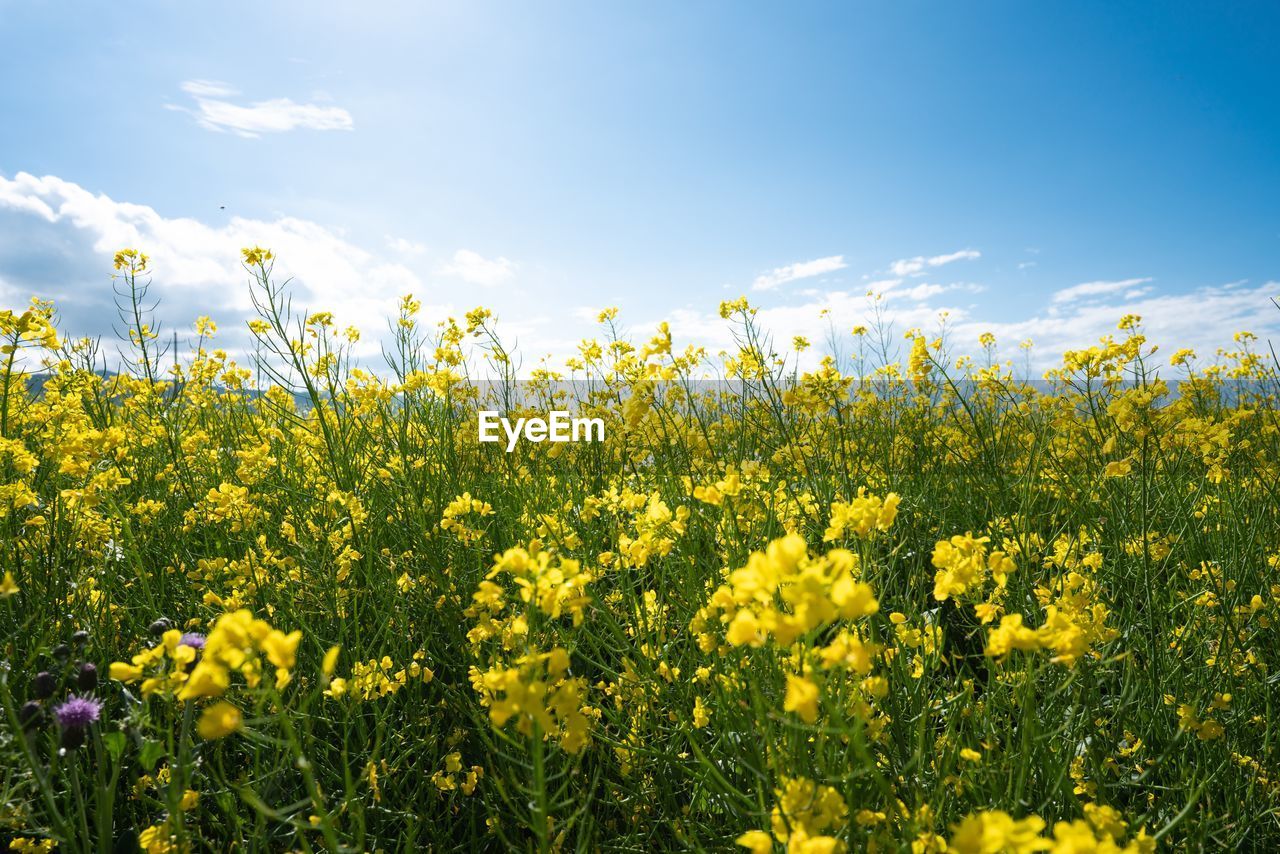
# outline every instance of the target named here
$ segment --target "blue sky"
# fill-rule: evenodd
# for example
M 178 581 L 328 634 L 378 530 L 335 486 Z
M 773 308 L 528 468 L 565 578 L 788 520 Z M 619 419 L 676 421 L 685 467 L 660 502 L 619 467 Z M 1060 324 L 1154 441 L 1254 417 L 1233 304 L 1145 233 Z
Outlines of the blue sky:
M 1169 350 L 1187 343 L 1209 354 L 1239 328 L 1280 335 L 1280 314 L 1266 299 L 1280 292 L 1280 10 L 1275 3 L 644 3 L 84 3 L 0 0 L 0 303 L 17 304 L 33 293 L 56 297 L 73 332 L 104 333 L 110 253 L 125 241 L 153 254 L 163 315 L 176 325 L 207 313 L 233 329 L 248 309 L 234 248 L 242 242 L 272 245 L 312 306 L 335 309 L 375 333 L 398 293 L 413 290 L 438 314 L 489 304 L 529 354 L 562 353 L 591 328 L 589 309 L 616 303 L 639 338 L 666 317 L 684 341 L 727 341 L 714 312 L 719 299 L 747 293 L 777 335 L 822 334 L 824 307 L 842 329 L 866 318 L 868 288 L 882 292 L 898 326 L 930 325 L 945 308 L 961 340 L 991 328 L 1009 347 L 1030 336 L 1044 360 L 1107 332 L 1123 312 L 1135 308 Z

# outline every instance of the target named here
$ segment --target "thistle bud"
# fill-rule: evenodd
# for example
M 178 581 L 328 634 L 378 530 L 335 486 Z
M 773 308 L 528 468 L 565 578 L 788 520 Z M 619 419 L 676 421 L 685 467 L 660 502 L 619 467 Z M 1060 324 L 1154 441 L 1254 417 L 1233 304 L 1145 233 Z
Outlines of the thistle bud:
M 37 699 L 47 699 L 53 695 L 57 688 L 57 679 L 49 671 L 41 671 L 34 678 L 32 682 L 32 692 Z
M 85 662 L 80 665 L 77 673 L 77 686 L 82 691 L 91 691 L 97 687 L 98 683 L 98 671 L 96 665 L 90 662 Z
M 38 727 L 44 723 L 44 710 L 38 701 L 29 701 L 22 706 L 19 710 L 18 717 L 21 728 L 25 731 L 29 731 Z

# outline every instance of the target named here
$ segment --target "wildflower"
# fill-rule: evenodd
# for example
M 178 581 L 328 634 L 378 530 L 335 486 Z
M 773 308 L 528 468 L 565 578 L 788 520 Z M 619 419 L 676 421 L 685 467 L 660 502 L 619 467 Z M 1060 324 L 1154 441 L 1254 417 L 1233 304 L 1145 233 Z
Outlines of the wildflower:
M 1104 477 L 1109 478 L 1117 478 L 1127 476 L 1132 470 L 1132 461 L 1128 459 L 1108 462 L 1104 470 Z
M 101 702 L 92 698 L 72 696 L 54 710 L 55 717 L 60 727 L 67 729 L 82 729 L 98 721 L 101 709 Z
M 692 715 L 693 724 L 697 728 L 702 728 L 708 725 L 711 717 L 711 713 L 704 704 L 701 697 L 695 697 L 695 699 Z
M 6 571 L 0 579 L 0 600 L 7 599 L 17 594 L 20 590 L 11 571 Z
M 242 725 L 242 714 L 239 708 L 226 701 L 220 701 L 204 709 L 197 724 L 197 733 L 203 738 L 209 740 L 219 739 L 238 731 Z
M 1013 854 L 1024 854 L 1048 849 L 1050 844 L 1040 836 L 1046 823 L 1036 815 L 1019 820 L 1000 810 L 989 810 L 970 815 L 954 828 L 947 850 L 965 854 L 995 854 L 999 852 L 1009 852 Z
M 144 672 L 143 668 L 139 666 L 123 662 L 113 662 L 109 667 L 109 677 L 114 680 L 127 683 L 136 681 L 140 679 Z
M 84 743 L 85 730 L 99 720 L 102 704 L 97 699 L 73 696 L 54 709 L 54 716 L 60 728 L 62 746 L 69 749 L 77 748 Z
M 771 816 L 771 824 L 774 837 L 779 841 L 805 851 L 805 841 L 815 842 L 825 831 L 843 823 L 847 815 L 847 807 L 843 798 L 836 788 L 801 778 L 787 778 L 782 781 L 782 787 L 774 791 L 777 802 Z
M 1035 650 L 1041 647 L 1041 637 L 1036 631 L 1023 625 L 1022 614 L 1011 614 L 1003 617 L 998 627 L 989 633 L 987 645 L 987 654 L 994 657 L 1001 657 L 1008 654 L 1011 650 Z
M 198 652 L 204 649 L 206 642 L 206 635 L 195 632 L 186 632 L 181 635 L 180 640 L 181 644 L 189 647 Z
M 866 537 L 874 531 L 887 531 L 895 521 L 900 498 L 896 493 L 890 493 L 882 499 L 876 496 L 866 494 L 865 487 L 859 487 L 857 494 L 853 500 L 847 503 L 838 501 L 831 503 L 831 520 L 823 538 L 826 543 L 842 538 L 848 529 L 860 537 Z
M 176 834 L 172 833 L 167 822 L 162 824 L 150 826 L 141 831 L 138 836 L 138 847 L 146 854 L 174 854 L 180 850 Z
M 937 542 L 932 557 L 932 564 L 938 570 L 935 576 L 934 596 L 939 602 L 961 594 L 983 581 L 989 572 L 1000 587 L 1004 587 L 1008 575 L 1015 567 L 1013 561 L 1002 551 L 987 552 L 988 537 L 975 537 L 970 533 Z
M 274 257 L 271 251 L 258 246 L 249 248 L 245 248 L 241 250 L 243 261 L 247 266 L 255 267 L 260 267 L 268 262 L 272 261 Z
M 340 645 L 333 645 L 326 653 L 322 662 L 322 674 L 326 679 L 330 679 L 335 671 L 341 649 Z
M 819 689 L 812 681 L 802 676 L 790 674 L 787 677 L 787 687 L 784 702 L 784 711 L 795 712 L 807 723 L 812 724 L 817 720 Z

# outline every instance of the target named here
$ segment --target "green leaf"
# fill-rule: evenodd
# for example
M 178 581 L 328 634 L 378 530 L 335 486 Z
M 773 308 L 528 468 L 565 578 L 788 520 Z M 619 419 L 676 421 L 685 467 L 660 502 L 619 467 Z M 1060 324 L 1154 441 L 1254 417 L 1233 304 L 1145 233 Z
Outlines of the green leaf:
M 122 756 L 126 743 L 126 738 L 123 732 L 116 731 L 108 733 L 102 736 L 103 743 L 108 753 L 112 759 L 118 761 Z
M 148 740 L 143 744 L 140 755 L 140 759 L 144 768 L 149 772 L 154 770 L 158 761 L 165 755 L 165 748 L 162 742 L 152 740 Z

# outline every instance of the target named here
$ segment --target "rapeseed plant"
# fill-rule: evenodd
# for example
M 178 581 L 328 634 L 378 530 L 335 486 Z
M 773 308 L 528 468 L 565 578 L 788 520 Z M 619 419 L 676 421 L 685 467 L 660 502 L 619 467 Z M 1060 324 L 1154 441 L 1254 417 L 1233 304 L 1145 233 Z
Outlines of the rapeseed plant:
M 881 311 L 805 372 L 794 361 L 817 342 L 796 339 L 778 353 L 745 297 L 719 305 L 733 344 L 713 355 L 663 325 L 632 343 L 613 308 L 563 368 L 525 370 L 485 308 L 432 326 L 414 295 L 399 300 L 385 368 L 355 362 L 361 332 L 324 310 L 294 313 L 268 248 L 242 252 L 255 309 L 246 364 L 219 348 L 216 318 L 197 318 L 186 355 L 166 353 L 144 297 L 155 269 L 140 249 L 114 256 L 114 285 L 124 325 L 122 371 L 111 371 L 95 343 L 62 335 L 50 303 L 0 311 L 0 803 L 0 835 L 14 851 L 258 849 L 661 849 L 780 851 L 1145 851 L 1280 846 L 1274 715 L 1280 570 L 1280 367 L 1245 333 L 1207 362 L 1183 348 L 1163 366 L 1133 315 L 1096 346 L 1070 352 L 1042 381 L 1020 375 L 993 335 L 954 343 L 947 328 L 910 330 L 900 359 Z M 498 446 L 475 441 L 480 408 L 519 418 L 562 408 L 607 421 L 605 442 Z

